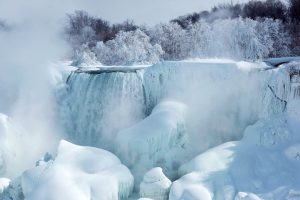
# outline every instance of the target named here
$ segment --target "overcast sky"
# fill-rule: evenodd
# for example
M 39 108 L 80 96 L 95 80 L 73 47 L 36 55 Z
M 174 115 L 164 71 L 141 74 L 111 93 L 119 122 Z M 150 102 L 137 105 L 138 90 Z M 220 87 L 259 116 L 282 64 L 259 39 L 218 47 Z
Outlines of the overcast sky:
M 77 9 L 81 9 L 86 10 L 94 15 L 100 16 L 112 22 L 120 22 L 126 19 L 132 19 L 139 24 L 147 23 L 148 24 L 154 24 L 167 21 L 178 16 L 197 11 L 208 10 L 215 5 L 222 3 L 230 3 L 231 0 L 31 0 L 27 1 L 23 0 L 0 0 L 0 17 L 8 19 L 19 20 L 21 18 L 25 18 L 29 16 L 37 16 L 49 18 L 54 17 L 63 16 L 66 12 L 70 13 Z M 240 2 L 245 2 L 249 0 L 233 0 L 233 3 Z
M 100 2 L 106 2 L 101 5 L 90 8 L 92 12 L 96 14 L 101 13 L 101 15 L 109 20 L 114 21 L 121 21 L 127 18 L 130 18 L 134 20 L 138 23 L 148 23 L 152 24 L 167 21 L 178 16 L 197 11 L 205 10 L 210 9 L 215 5 L 226 2 L 226 3 L 230 3 L 230 0 L 121 0 L 97 0 Z M 244 2 L 248 0 L 233 0 L 233 2 Z

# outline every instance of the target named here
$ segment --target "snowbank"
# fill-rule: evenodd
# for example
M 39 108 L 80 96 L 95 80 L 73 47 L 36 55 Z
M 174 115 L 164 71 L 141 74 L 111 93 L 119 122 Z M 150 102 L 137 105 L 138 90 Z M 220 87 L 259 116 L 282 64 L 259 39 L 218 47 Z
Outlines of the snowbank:
M 100 199 L 104 200 L 121 199 L 127 198 L 131 193 L 133 186 L 133 177 L 130 172 L 125 166 L 121 164 L 120 160 L 110 152 L 100 149 L 89 147 L 78 146 L 65 141 L 61 141 L 58 150 L 57 156 L 55 160 L 38 166 L 23 173 L 22 178 L 22 189 L 26 200 L 35 200 L 46 199 L 50 200 L 65 199 L 79 200 Z
M 161 167 L 168 176 L 175 179 L 177 169 L 182 162 L 186 160 L 185 156 L 187 156 L 187 138 L 185 126 L 185 120 L 186 106 L 180 102 L 168 101 L 163 101 L 155 107 L 150 116 L 146 117 L 144 120 L 129 128 L 121 131 L 117 134 L 116 143 L 116 152 L 125 163 L 133 172 L 137 183 L 140 183 L 142 177 L 146 172 L 154 167 Z
M 160 200 L 168 200 L 169 190 L 172 182 L 164 175 L 161 168 L 159 167 L 155 167 L 157 168 L 154 168 L 149 171 L 144 175 L 142 183 L 140 185 L 140 196 L 142 197 L 146 197 L 151 199 Z
M 300 199 L 300 176 L 298 172 L 300 165 L 300 137 L 299 133 L 300 127 L 299 102 L 295 101 L 289 105 L 287 113 L 268 119 L 262 120 L 251 126 L 246 129 L 243 139 L 239 142 L 232 142 L 224 144 L 209 150 L 198 156 L 180 168 L 180 173 L 184 176 L 173 183 L 170 195 L 170 200 L 181 199 L 185 193 L 190 193 L 191 188 L 201 187 L 204 191 L 197 196 L 192 199 L 201 199 L 200 196 L 204 194 L 210 195 L 210 199 L 222 200 L 243 199 L 259 200 L 260 199 L 276 200 L 289 199 Z

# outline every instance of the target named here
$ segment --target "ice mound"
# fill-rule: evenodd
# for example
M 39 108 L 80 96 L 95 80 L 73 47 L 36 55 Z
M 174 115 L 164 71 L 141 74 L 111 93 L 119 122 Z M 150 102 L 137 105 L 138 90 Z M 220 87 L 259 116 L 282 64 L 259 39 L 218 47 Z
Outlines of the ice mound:
M 170 195 L 170 200 L 182 199 L 183 195 L 188 196 L 184 199 L 191 199 L 196 200 L 205 199 L 201 195 L 207 196 L 207 199 L 226 200 L 248 199 L 253 200 L 266 199 L 271 200 L 294 199 L 300 199 L 300 176 L 298 172 L 300 165 L 300 137 L 299 133 L 300 127 L 299 106 L 299 102 L 294 102 L 289 105 L 286 113 L 267 119 L 261 120 L 246 129 L 242 140 L 238 142 L 229 142 L 206 151 L 187 163 L 181 166 L 179 172 L 183 177 L 173 183 L 171 188 Z M 191 194 L 196 191 L 197 194 Z M 203 192 L 200 192 L 200 187 Z
M 9 186 L 10 180 L 11 179 L 4 178 L 0 178 L 0 194 L 3 193 L 4 189 L 5 189 Z
M 172 182 L 164 175 L 162 169 L 159 167 L 155 167 L 157 168 L 154 168 L 149 171 L 144 175 L 142 183 L 140 185 L 140 196 L 143 197 L 151 198 L 157 200 L 168 200 L 169 190 Z
M 64 199 L 81 200 L 99 199 L 104 200 L 123 199 L 128 197 L 132 191 L 134 179 L 130 172 L 120 161 L 116 156 L 109 152 L 104 150 L 91 147 L 78 146 L 62 140 L 58 148 L 57 156 L 54 161 L 50 161 L 40 165 L 23 173 L 22 178 L 22 189 L 26 200 L 39 200 L 43 199 L 52 200 Z
M 185 118 L 186 106 L 182 103 L 171 101 L 163 101 L 154 108 L 150 116 L 149 116 L 134 126 L 119 132 L 116 139 L 117 143 L 116 145 L 118 154 L 122 161 L 130 168 L 134 175 L 136 183 L 140 183 L 143 175 L 150 169 L 154 167 L 162 167 L 167 176 L 173 178 L 177 174 L 177 170 L 183 160 L 185 161 L 186 148 L 187 144 L 186 145 L 187 138 L 185 126 Z

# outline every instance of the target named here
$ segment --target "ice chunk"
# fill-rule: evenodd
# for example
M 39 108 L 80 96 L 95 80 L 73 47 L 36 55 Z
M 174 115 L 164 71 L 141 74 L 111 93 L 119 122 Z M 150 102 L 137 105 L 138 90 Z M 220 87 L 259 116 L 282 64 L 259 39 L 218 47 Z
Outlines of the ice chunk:
M 143 197 L 151 198 L 157 200 L 168 200 L 169 190 L 171 185 L 171 181 L 164 175 L 161 168 L 159 167 L 155 167 L 157 168 L 154 168 L 149 171 L 144 175 L 142 183 L 140 185 L 140 196 Z
M 123 199 L 129 196 L 133 187 L 133 177 L 130 172 L 120 161 L 116 156 L 109 152 L 104 150 L 91 147 L 78 146 L 65 141 L 61 141 L 58 150 L 57 156 L 54 161 L 47 162 L 23 173 L 22 178 L 22 188 L 26 200 L 38 200 L 42 199 L 53 200 L 61 199 L 84 200 L 94 199 L 111 200 Z

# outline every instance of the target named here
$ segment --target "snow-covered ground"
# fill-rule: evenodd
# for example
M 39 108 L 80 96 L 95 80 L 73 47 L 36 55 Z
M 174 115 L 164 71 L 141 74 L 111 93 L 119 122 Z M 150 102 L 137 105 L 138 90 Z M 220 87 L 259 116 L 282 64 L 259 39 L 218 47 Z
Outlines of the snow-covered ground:
M 259 199 L 271 200 L 300 199 L 300 176 L 296 173 L 299 167 L 300 143 L 299 131 L 300 127 L 300 64 L 295 61 L 275 67 L 262 62 L 251 63 L 228 60 L 207 59 L 159 63 L 153 66 L 113 67 L 86 67 L 80 69 L 68 66 L 66 61 L 64 73 L 53 73 L 53 80 L 56 86 L 56 96 L 60 110 L 60 119 L 64 126 L 65 135 L 61 138 L 69 141 L 61 141 L 56 154 L 47 154 L 36 163 L 37 167 L 22 164 L 24 156 L 17 146 L 23 149 L 21 136 L 25 134 L 22 128 L 13 123 L 13 119 L 4 115 L 0 115 L 0 177 L 13 178 L 8 187 L 8 179 L 0 179 L 0 189 L 4 190 L 0 196 L 0 200 L 81 199 L 136 199 L 140 197 L 152 199 L 218 200 Z M 29 154 L 31 148 L 27 148 L 23 153 Z M 39 152 L 41 157 L 47 152 Z

